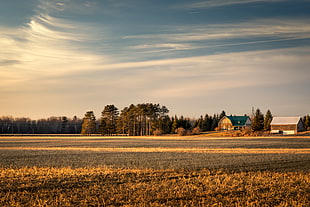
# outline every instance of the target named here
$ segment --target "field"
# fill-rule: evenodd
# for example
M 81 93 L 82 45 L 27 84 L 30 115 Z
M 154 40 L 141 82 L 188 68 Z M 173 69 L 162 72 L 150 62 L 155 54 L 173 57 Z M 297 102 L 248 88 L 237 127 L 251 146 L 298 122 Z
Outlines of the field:
M 48 137 L 0 137 L 0 206 L 7 206 L 310 206 L 310 136 L 266 137 L 212 137 L 202 136 L 180 137 Z

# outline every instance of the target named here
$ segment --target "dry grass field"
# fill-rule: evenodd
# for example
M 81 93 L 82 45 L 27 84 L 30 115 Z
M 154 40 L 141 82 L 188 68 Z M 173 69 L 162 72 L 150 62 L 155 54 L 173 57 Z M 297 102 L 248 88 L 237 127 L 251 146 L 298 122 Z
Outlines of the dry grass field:
M 305 136 L 287 137 L 214 137 L 202 136 L 180 137 L 41 137 L 0 137 L 0 206 L 310 206 L 310 137 Z

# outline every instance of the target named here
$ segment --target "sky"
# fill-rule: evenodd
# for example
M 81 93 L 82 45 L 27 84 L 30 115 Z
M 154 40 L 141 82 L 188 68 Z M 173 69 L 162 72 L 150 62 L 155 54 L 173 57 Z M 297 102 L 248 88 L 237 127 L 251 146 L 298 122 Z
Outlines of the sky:
M 264 114 L 269 108 L 274 116 L 303 116 L 310 113 L 310 0 L 125 0 L 11 0 L 0 2 L 0 116 L 11 115 L 15 117 L 46 118 L 52 116 L 83 117 L 86 111 L 93 110 L 98 119 L 105 105 L 113 104 L 121 110 L 130 104 L 147 103 L 157 103 L 168 108 L 171 115 L 181 115 L 192 118 L 207 114 L 220 113 L 223 109 L 228 114 L 238 115 L 251 114 L 252 107 L 259 108 Z

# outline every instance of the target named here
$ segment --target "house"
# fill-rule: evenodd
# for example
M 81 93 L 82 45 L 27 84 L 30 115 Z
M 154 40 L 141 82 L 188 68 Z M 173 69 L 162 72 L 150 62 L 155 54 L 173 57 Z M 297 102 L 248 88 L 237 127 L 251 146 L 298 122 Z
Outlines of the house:
M 271 133 L 291 134 L 298 134 L 296 133 L 304 130 L 303 123 L 300 117 L 274 117 L 271 123 Z
M 234 130 L 238 130 L 246 128 L 251 126 L 251 121 L 249 117 L 247 116 L 225 116 L 219 121 L 218 128 L 220 130 L 229 130 L 227 131 Z

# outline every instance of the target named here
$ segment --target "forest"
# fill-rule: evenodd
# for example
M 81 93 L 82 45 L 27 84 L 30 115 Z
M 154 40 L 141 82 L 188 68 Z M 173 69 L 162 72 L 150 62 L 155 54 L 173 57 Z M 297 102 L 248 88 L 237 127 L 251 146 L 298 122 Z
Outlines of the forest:
M 169 116 L 169 109 L 165 106 L 158 104 L 146 103 L 131 105 L 120 110 L 114 105 L 106 105 L 101 113 L 101 117 L 96 118 L 93 111 L 87 111 L 82 119 L 75 116 L 72 119 L 65 116 L 54 116 L 44 119 L 33 120 L 29 118 L 15 118 L 11 116 L 4 116 L 0 117 L 0 134 L 75 134 L 90 135 L 97 134 L 109 136 L 118 135 L 143 136 L 169 134 L 176 134 L 183 135 L 198 134 L 204 131 L 215 131 L 218 125 L 219 120 L 226 115 L 224 110 L 220 113 L 210 115 L 208 114 L 202 115 L 197 119 L 192 119 L 182 116 Z M 252 130 L 256 131 L 263 130 L 269 130 L 270 123 L 272 119 L 272 115 L 269 109 L 265 115 L 257 108 L 254 114 L 250 115 L 252 122 Z M 310 117 L 307 115 L 302 118 L 306 129 L 310 127 Z

